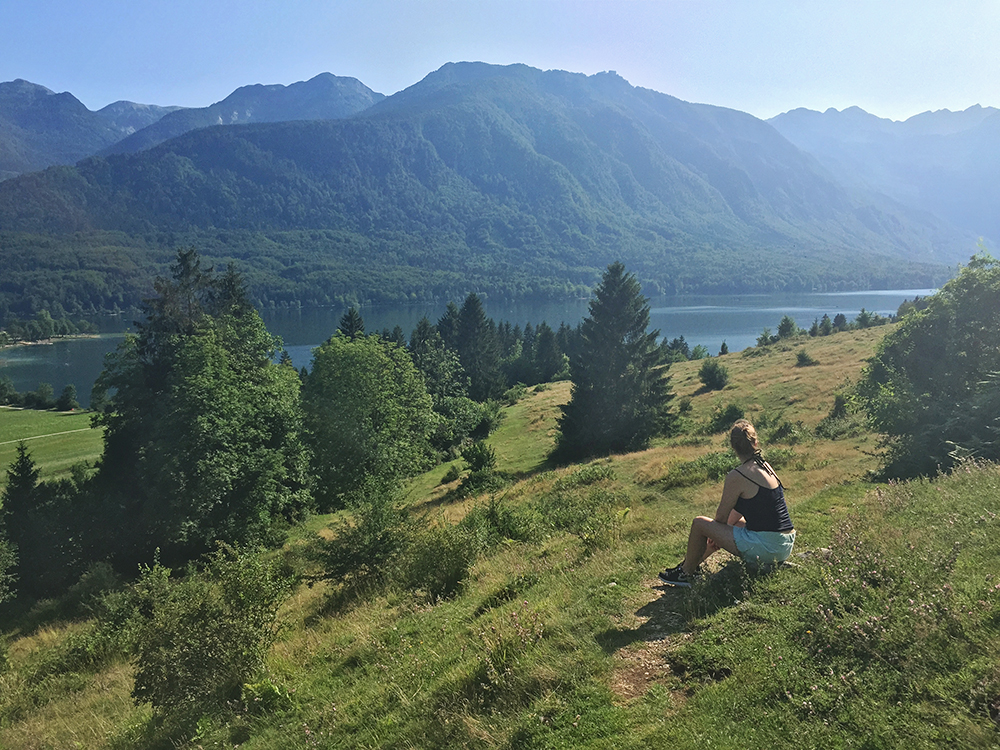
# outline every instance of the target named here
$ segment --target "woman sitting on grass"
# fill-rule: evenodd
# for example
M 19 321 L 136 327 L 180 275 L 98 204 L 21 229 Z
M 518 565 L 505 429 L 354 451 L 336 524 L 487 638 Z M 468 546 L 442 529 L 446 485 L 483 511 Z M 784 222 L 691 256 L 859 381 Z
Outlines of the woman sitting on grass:
M 686 556 L 678 565 L 660 573 L 658 579 L 671 586 L 690 586 L 692 578 L 697 576 L 700 564 L 720 548 L 725 549 L 754 566 L 777 564 L 787 559 L 793 548 L 795 533 L 786 505 L 782 485 L 772 468 L 762 457 L 755 429 L 749 421 L 741 419 L 734 423 L 730 433 L 730 444 L 742 463 L 726 476 L 720 503 L 713 519 L 701 515 L 693 520 L 689 535 Z

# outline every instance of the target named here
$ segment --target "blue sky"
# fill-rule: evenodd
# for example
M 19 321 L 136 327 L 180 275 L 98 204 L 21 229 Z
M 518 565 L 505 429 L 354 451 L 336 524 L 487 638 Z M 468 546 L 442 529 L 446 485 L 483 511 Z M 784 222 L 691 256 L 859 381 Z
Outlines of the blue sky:
M 901 119 L 931 109 L 963 109 L 974 104 L 1000 106 L 1000 0 L 501 0 L 0 0 L 0 82 L 23 78 L 57 91 L 70 91 L 93 110 L 120 99 L 152 104 L 205 106 L 223 98 L 238 86 L 255 83 L 292 83 L 324 72 L 353 77 L 387 95 L 413 84 L 445 63 L 471 59 L 500 64 L 516 63 L 588 73 L 615 70 L 632 83 L 692 101 L 736 108 L 764 118 L 798 107 L 843 109 L 854 104 L 882 117 Z

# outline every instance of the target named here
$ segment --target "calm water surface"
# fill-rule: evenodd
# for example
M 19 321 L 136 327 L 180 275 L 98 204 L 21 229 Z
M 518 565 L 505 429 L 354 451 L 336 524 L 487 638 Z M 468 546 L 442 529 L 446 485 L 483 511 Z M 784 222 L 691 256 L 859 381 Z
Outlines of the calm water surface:
M 668 339 L 683 336 L 690 346 L 703 345 L 715 355 L 724 340 L 731 352 L 752 346 L 765 327 L 775 331 L 783 315 L 791 315 L 801 327 L 808 328 L 815 318 L 842 313 L 852 320 L 862 308 L 883 315 L 893 315 L 902 301 L 934 293 L 932 289 L 914 289 L 837 293 L 720 296 L 691 296 L 651 299 L 651 326 Z M 63 340 L 47 344 L 0 349 L 0 375 L 9 375 L 18 391 L 34 390 L 40 382 L 51 383 L 57 396 L 67 384 L 75 384 L 80 402 L 86 406 L 92 386 L 103 367 L 104 355 L 115 348 L 126 330 L 132 327 L 130 317 L 102 318 L 98 322 L 102 332 L 98 337 Z M 344 309 L 306 309 L 265 312 L 264 319 L 270 331 L 281 337 L 296 367 L 309 366 L 312 349 L 333 334 Z M 484 306 L 489 317 L 517 324 L 548 322 L 555 329 L 562 321 L 574 326 L 588 314 L 588 300 L 553 303 L 502 303 L 485 301 Z M 444 303 L 401 307 L 372 307 L 361 309 L 369 333 L 399 325 L 408 335 L 424 315 L 434 323 L 446 309 Z

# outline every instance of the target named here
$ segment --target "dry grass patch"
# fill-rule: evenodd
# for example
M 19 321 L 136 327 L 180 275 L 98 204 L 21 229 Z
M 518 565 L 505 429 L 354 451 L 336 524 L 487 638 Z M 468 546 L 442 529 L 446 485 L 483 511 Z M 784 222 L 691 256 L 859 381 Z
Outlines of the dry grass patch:
M 125 724 L 136 723 L 148 717 L 149 707 L 136 707 L 131 699 L 132 669 L 128 664 L 118 664 L 95 675 L 85 689 L 53 700 L 36 710 L 27 718 L 0 729 L 0 747 L 24 750 L 43 750 L 67 748 L 103 748 L 111 737 L 119 732 Z

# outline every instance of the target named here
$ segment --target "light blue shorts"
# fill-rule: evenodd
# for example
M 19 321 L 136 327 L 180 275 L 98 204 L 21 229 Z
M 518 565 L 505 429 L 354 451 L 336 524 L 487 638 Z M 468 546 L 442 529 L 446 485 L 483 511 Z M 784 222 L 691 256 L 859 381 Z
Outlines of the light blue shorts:
M 740 526 L 734 526 L 733 531 L 734 541 L 741 558 L 748 563 L 755 565 L 766 565 L 784 562 L 791 554 L 795 539 L 795 530 L 786 533 L 780 532 L 768 532 L 752 531 Z

